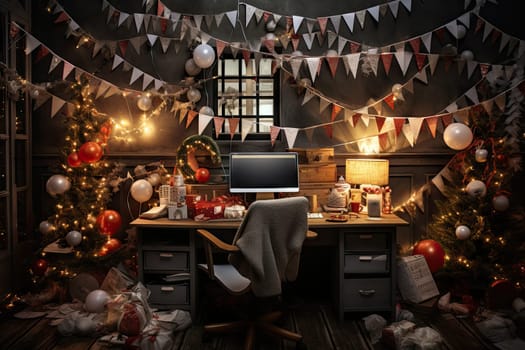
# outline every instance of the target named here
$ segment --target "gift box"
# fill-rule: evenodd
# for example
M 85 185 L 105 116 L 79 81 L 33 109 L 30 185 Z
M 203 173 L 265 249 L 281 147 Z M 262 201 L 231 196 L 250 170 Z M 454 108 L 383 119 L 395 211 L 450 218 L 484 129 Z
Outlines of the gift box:
M 200 201 L 201 201 L 202 197 L 200 194 L 187 194 L 186 197 L 187 214 L 188 218 L 192 218 L 192 220 L 195 216 L 195 204 Z
M 382 343 L 388 347 L 392 349 L 399 349 L 402 339 L 410 332 L 414 331 L 416 327 L 416 324 L 412 322 L 405 320 L 400 321 L 392 323 L 382 329 Z
M 429 268 L 424 256 L 422 255 L 405 256 L 398 260 L 398 286 L 402 296 L 406 300 L 415 303 L 419 303 L 439 295 L 439 292 Z
M 195 202 L 194 213 L 194 218 L 198 218 L 201 220 L 219 219 L 224 217 L 225 203 L 223 202 L 217 201 L 199 201 Z

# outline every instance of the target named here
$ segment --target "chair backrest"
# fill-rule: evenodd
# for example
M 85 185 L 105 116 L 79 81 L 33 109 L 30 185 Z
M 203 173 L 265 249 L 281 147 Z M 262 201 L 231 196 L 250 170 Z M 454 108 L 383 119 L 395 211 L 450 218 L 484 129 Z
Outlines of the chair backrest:
M 253 293 L 260 297 L 277 295 L 281 293 L 281 282 L 287 280 L 295 280 L 298 272 L 301 249 L 308 229 L 307 215 L 309 206 L 306 197 L 288 197 L 277 199 L 257 201 L 251 204 L 234 238 L 233 244 L 239 247 L 240 254 L 232 254 L 229 258 L 231 264 L 235 266 L 240 273 L 251 280 Z

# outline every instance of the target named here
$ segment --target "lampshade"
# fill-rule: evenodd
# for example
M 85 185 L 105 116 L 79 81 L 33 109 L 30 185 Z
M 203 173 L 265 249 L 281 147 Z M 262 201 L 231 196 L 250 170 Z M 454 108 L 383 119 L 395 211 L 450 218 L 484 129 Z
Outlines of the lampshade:
M 389 182 L 389 161 L 381 159 L 346 159 L 346 181 L 351 184 L 387 185 Z

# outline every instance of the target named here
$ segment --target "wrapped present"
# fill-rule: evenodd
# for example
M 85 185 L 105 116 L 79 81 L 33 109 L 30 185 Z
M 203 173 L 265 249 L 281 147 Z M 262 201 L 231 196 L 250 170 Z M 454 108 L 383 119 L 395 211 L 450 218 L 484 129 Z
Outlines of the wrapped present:
M 195 205 L 197 202 L 202 200 L 202 196 L 199 194 L 187 194 L 186 197 L 187 214 L 188 218 L 192 218 L 192 220 L 195 216 Z
M 195 203 L 194 214 L 194 219 L 200 221 L 214 219 L 219 219 L 224 217 L 225 203 L 215 200 L 210 201 L 199 201 Z
M 390 348 L 395 349 L 399 349 L 402 339 L 410 332 L 414 331 L 416 324 L 410 321 L 404 320 L 392 323 L 389 325 L 383 328 L 381 342 Z
M 416 329 L 413 331 L 408 333 L 401 341 L 400 350 L 441 350 L 443 347 L 443 340 L 440 334 L 435 330 L 429 327 L 422 327 Z

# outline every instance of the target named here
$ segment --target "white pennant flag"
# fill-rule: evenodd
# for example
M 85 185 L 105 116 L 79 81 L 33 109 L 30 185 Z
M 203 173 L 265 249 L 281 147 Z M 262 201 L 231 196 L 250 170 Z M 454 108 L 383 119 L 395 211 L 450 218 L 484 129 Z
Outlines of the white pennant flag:
M 411 13 L 411 7 L 412 1 L 410 0 L 400 0 L 400 1 L 409 13 L 410 11 Z
M 420 133 L 420 132 L 424 118 L 419 117 L 409 117 L 408 120 L 408 124 L 410 127 L 412 131 L 413 141 L 414 139 L 414 144 L 417 143 L 417 139 Z
M 356 77 L 360 55 L 360 53 L 351 53 L 353 54 L 348 54 L 343 56 L 343 62 L 346 70 L 347 76 L 351 70 L 352 73 L 355 80 Z
M 347 40 L 339 36 L 337 36 L 338 38 L 338 47 L 337 51 L 339 55 L 341 55 L 347 43 Z
M 320 62 L 320 57 L 308 57 L 310 58 L 305 58 L 306 61 L 309 69 L 312 81 L 313 82 L 315 82 L 315 78 L 316 79 L 319 66 Z
M 304 105 L 312 99 L 315 95 L 308 89 L 306 89 L 305 92 L 301 106 L 302 105 Z
M 331 104 L 331 102 L 323 98 L 320 98 L 320 107 L 319 112 L 321 113 L 328 108 Z
M 165 37 L 160 37 L 159 39 L 160 41 L 163 53 L 166 53 L 172 40 L 171 38 Z
M 201 15 L 193 15 L 193 18 L 195 22 L 197 28 L 200 29 L 202 24 L 203 18 L 203 16 Z
M 120 12 L 119 17 L 118 23 L 117 27 L 119 27 L 127 20 L 130 15 L 129 14 L 124 12 Z
M 411 52 L 403 51 L 398 51 L 394 53 L 394 54 L 398 62 L 398 63 L 402 70 L 404 76 L 406 73 L 408 68 L 411 61 L 413 55 Z
M 315 34 L 311 33 L 305 33 L 302 35 L 306 46 L 307 46 L 308 50 L 311 50 L 314 38 L 315 38 Z
M 121 92 L 116 86 L 111 86 L 107 91 L 104 96 L 104 98 L 107 98 L 113 95 L 117 94 Z
M 249 133 L 250 133 L 254 124 L 254 122 L 250 122 L 246 120 L 242 123 L 241 134 L 241 142 L 245 142 L 244 141 Z
M 300 69 L 303 61 L 300 59 L 292 58 L 290 61 L 290 63 L 292 70 L 293 75 L 295 79 L 297 79 L 299 72 Z
M 256 9 L 255 7 L 248 4 L 245 4 L 246 11 L 245 16 L 245 26 L 249 26 L 248 25 L 254 14 Z
M 417 79 L 425 84 L 428 84 L 428 79 L 426 71 L 426 69 L 423 69 L 417 73 L 414 77 L 416 79 Z
M 287 140 L 288 148 L 293 148 L 298 132 L 298 129 L 296 128 L 291 128 L 287 127 L 285 128 L 281 128 L 284 129 L 285 135 Z
M 26 33 L 26 46 L 24 51 L 26 55 L 28 55 L 36 48 L 40 45 L 40 42 L 30 34 L 28 33 Z
M 366 12 L 367 11 L 364 10 L 356 12 L 356 16 L 360 25 L 361 29 L 364 29 L 366 14 Z
M 470 12 L 467 12 L 458 18 L 458 22 L 459 20 L 466 28 L 470 28 Z
M 211 121 L 214 117 L 213 116 L 209 116 L 201 113 L 199 113 L 198 124 L 198 134 L 200 135 L 203 133 L 207 126 Z
M 149 42 L 151 46 L 155 46 L 154 45 L 158 37 L 157 35 L 151 34 L 147 34 L 147 37 Z
M 508 34 L 504 33 L 502 33 L 500 41 L 499 52 L 501 53 L 504 48 L 508 43 L 510 40 L 510 36 Z
M 51 58 L 50 66 L 48 72 L 49 73 L 51 73 L 57 66 L 61 61 L 62 63 L 61 59 L 56 56 L 53 55 L 52 60 Z
M 397 18 L 398 13 L 399 3 L 398 1 L 390 1 L 389 3 L 388 1 L 388 6 L 390 9 L 394 18 Z
M 233 28 L 235 28 L 237 17 L 238 12 L 236 10 L 232 11 L 226 12 L 226 16 L 231 24 Z
M 156 79 L 154 81 L 154 86 L 155 90 L 159 90 L 164 86 L 164 82 L 162 80 Z
M 64 61 L 63 70 L 62 78 L 64 81 L 67 77 L 75 67 L 70 63 L 66 61 Z
M 110 85 L 104 81 L 101 81 L 101 82 L 98 87 L 95 99 L 97 99 L 103 95 L 110 87 Z
M 369 125 L 370 120 L 370 116 L 367 114 L 362 114 L 361 117 L 361 119 L 366 127 L 370 126 Z
M 307 31 L 311 34 L 313 30 L 313 28 L 316 22 L 312 20 L 306 19 Z
M 373 54 L 369 54 L 366 56 L 368 59 L 368 61 L 373 71 L 375 76 L 377 76 L 377 72 L 379 61 L 380 55 Z
M 492 31 L 494 29 L 493 25 L 488 22 L 485 21 L 484 31 L 482 41 L 484 42 L 488 36 Z
M 458 28 L 457 21 L 455 20 L 452 21 L 446 24 L 446 27 L 447 29 L 452 35 L 455 39 L 458 39 Z
M 376 22 L 379 22 L 379 5 L 369 8 L 368 9 L 368 13 L 373 17 Z
M 99 41 L 95 41 L 94 44 L 92 54 L 92 58 L 94 58 L 100 51 L 104 45 L 104 42 Z
M 477 91 L 475 86 L 474 86 L 465 93 L 465 94 L 475 105 L 479 104 L 479 100 Z
M 124 61 L 123 58 L 118 55 L 114 55 L 114 59 L 112 67 L 112 71 L 113 70 L 117 67 Z
M 221 14 L 216 14 L 215 17 L 215 21 L 218 28 L 222 22 L 223 19 L 225 14 L 223 13 L 219 13 Z
M 133 67 L 131 76 L 130 80 L 129 85 L 131 85 L 139 78 L 143 75 L 143 72 L 138 69 L 135 67 Z
M 457 111 L 458 109 L 457 103 L 455 102 L 453 102 L 445 108 L 445 112 L 446 111 L 450 113 L 453 113 Z
M 355 19 L 355 13 L 348 13 L 342 15 L 343 19 L 347 26 L 351 33 L 353 31 Z
M 421 36 L 421 40 L 423 43 L 427 51 L 427 52 L 431 52 L 431 46 L 432 34 L 430 33 L 426 33 Z
M 154 79 L 154 77 L 148 74 L 144 73 L 143 78 L 142 90 L 144 91 L 150 84 Z
M 439 55 L 428 55 L 429 64 L 431 73 L 431 75 L 433 75 L 439 59 Z
M 328 38 L 328 48 L 330 48 L 338 37 L 339 37 L 336 33 L 329 31 L 327 36 Z
M 414 147 L 414 142 L 415 142 L 413 133 L 412 129 L 409 124 L 404 124 L 402 128 L 402 132 L 405 137 L 409 143 L 411 147 Z
M 51 118 L 53 118 L 59 111 L 64 105 L 67 102 L 57 97 L 53 96 L 52 99 L 51 114 Z
M 337 16 L 332 16 L 330 17 L 330 21 L 331 21 L 336 33 L 340 32 L 339 31 L 341 16 L 339 15 L 335 15 Z
M 296 33 L 298 33 L 298 31 L 302 23 L 303 19 L 303 17 L 299 16 L 292 16 L 294 31 Z

